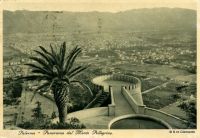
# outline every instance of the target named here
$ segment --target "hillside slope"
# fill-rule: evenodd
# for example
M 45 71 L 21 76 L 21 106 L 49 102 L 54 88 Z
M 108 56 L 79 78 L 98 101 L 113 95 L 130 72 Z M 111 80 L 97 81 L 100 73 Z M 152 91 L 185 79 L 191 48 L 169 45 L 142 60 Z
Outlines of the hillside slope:
M 3 19 L 4 32 L 5 34 L 16 33 L 45 33 L 54 31 L 55 32 L 73 32 L 78 30 L 84 32 L 97 32 L 100 26 L 102 32 L 127 31 L 149 31 L 153 30 L 164 31 L 172 30 L 174 29 L 184 31 L 196 31 L 196 11 L 187 9 L 173 8 L 155 8 L 153 9 L 137 9 L 121 12 L 116 13 L 102 12 L 70 12 L 62 11 L 64 12 L 40 11 L 14 11 L 16 12 L 8 11 L 4 11 L 3 14 L 4 21 Z M 54 24 L 54 30 L 52 29 Z

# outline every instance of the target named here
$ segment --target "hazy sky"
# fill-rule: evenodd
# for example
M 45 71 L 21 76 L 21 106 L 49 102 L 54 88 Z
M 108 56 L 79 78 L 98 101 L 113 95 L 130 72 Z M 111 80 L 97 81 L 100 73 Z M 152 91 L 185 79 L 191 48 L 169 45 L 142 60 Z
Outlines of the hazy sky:
M 52 1 L 52 4 L 50 1 L 52 0 L 48 0 L 48 3 L 41 4 L 41 2 L 45 2 L 45 0 L 41 0 L 40 3 L 38 2 L 30 3 L 30 0 L 26 0 L 27 3 L 20 3 L 16 4 L 8 3 L 4 3 L 3 7 L 6 9 L 11 10 L 19 10 L 23 9 L 36 10 L 52 10 L 78 11 L 85 11 L 83 12 L 90 11 L 104 11 L 115 12 L 127 10 L 131 9 L 144 8 L 164 7 L 168 7 L 172 8 L 176 7 L 183 8 L 192 9 L 196 9 L 197 3 L 198 0 L 76 0 L 76 2 L 71 2 L 74 0 L 64 0 L 66 1 L 60 0 L 56 0 L 56 3 Z M 59 1 L 63 3 L 59 4 Z

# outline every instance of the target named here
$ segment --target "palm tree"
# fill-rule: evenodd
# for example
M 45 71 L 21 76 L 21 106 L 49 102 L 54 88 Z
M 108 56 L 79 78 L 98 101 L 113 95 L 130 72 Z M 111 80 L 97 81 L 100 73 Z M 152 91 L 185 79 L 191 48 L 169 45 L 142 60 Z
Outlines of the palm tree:
M 81 48 L 75 47 L 67 56 L 66 51 L 66 43 L 64 42 L 61 46 L 59 50 L 56 51 L 50 44 L 50 51 L 46 50 L 44 47 L 40 46 L 40 50 L 34 50 L 38 56 L 31 57 L 29 58 L 36 62 L 35 63 L 25 64 L 32 68 L 32 75 L 26 76 L 21 79 L 25 80 L 30 81 L 36 80 L 41 82 L 41 84 L 36 90 L 34 94 L 35 95 L 39 90 L 47 88 L 53 93 L 54 98 L 59 114 L 59 119 L 60 123 L 64 123 L 66 121 L 67 111 L 67 103 L 69 99 L 69 86 L 74 85 L 78 85 L 88 89 L 91 95 L 93 96 L 93 94 L 88 86 L 81 81 L 73 78 L 89 67 L 87 66 L 81 66 L 73 67 L 74 65 L 75 60 L 77 57 L 81 52 Z

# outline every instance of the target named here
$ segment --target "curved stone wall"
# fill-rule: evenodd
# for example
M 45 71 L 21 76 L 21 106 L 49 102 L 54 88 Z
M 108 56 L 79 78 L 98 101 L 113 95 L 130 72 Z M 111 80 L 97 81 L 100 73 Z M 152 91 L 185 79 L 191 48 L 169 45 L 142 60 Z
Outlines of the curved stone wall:
M 134 119 L 140 118 L 144 118 L 144 120 L 148 119 L 160 124 L 164 126 L 169 129 L 172 127 L 166 122 L 165 121 L 155 117 L 151 116 L 150 116 L 139 114 L 134 115 L 136 114 L 126 114 L 128 115 L 123 115 L 115 118 L 110 121 L 108 125 L 109 130 L 115 122 L 116 123 L 118 121 L 125 119 L 134 118 L 132 119 L 136 118 Z M 153 129 L 152 127 L 151 129 Z
M 92 80 L 93 85 L 94 83 L 94 87 L 95 89 L 93 90 L 100 91 L 98 90 L 102 89 L 106 92 L 109 92 L 108 87 L 110 87 L 105 85 L 107 84 L 103 82 L 110 80 L 119 81 L 127 82 L 127 85 L 123 86 L 130 94 L 134 98 L 138 105 L 143 105 L 143 101 L 141 91 L 141 82 L 138 78 L 131 76 L 120 74 L 114 74 L 112 75 L 104 75 L 96 77 Z
M 98 86 L 103 86 L 101 82 L 105 81 L 106 80 L 113 80 L 126 82 L 131 83 L 134 85 L 130 85 L 130 88 L 134 89 L 133 88 L 141 87 L 141 83 L 139 79 L 135 77 L 130 76 L 121 74 L 114 74 L 112 75 L 104 75 L 96 77 L 93 79 L 92 78 L 92 83 Z
M 188 126 L 187 127 L 188 122 L 185 120 L 183 120 L 179 118 L 165 112 L 150 108 L 146 107 L 145 108 L 144 114 L 146 115 L 153 116 L 158 118 L 162 118 L 163 120 L 167 122 L 174 128 L 187 128 Z

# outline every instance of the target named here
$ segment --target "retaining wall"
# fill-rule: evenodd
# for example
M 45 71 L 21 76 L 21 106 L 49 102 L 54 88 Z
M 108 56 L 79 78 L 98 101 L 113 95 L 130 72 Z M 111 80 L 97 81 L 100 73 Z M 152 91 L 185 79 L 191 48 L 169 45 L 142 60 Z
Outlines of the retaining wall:
M 97 107 L 99 108 L 94 108 L 86 109 L 82 110 L 67 114 L 67 118 L 75 117 L 81 120 L 82 119 L 90 118 L 98 116 L 108 116 L 108 107 Z M 53 120 L 54 123 L 60 120 L 58 119 L 60 118 L 57 118 Z
M 128 102 L 131 106 L 134 111 L 138 114 L 140 114 L 156 117 L 163 120 L 163 121 L 167 122 L 174 128 L 187 128 L 187 123 L 189 123 L 185 120 L 183 120 L 177 117 L 162 111 L 146 107 L 145 105 L 139 105 L 134 99 L 130 93 L 123 87 L 122 86 L 122 91 L 121 91 L 123 95 Z
M 140 114 L 126 114 L 128 115 L 123 115 L 115 118 L 110 121 L 108 125 L 109 130 L 113 124 L 118 121 L 129 118 L 140 118 L 149 119 L 159 123 L 166 127 L 166 128 L 171 129 L 171 126 L 166 122 L 158 118 L 151 116 L 144 115 Z
M 135 100 L 139 105 L 143 105 L 143 101 L 141 91 L 141 83 L 139 79 L 135 77 L 130 76 L 121 74 L 115 74 L 111 75 L 104 75 L 96 77 L 92 80 L 92 82 L 95 86 L 94 85 L 95 90 L 97 90 L 101 88 L 102 89 L 106 92 L 110 91 L 108 89 L 109 86 L 105 83 L 103 82 L 107 80 L 121 81 L 129 83 L 125 86 L 124 86 L 127 91 L 129 91 L 129 92 Z
M 112 75 L 104 75 L 96 77 L 93 79 L 92 78 L 92 83 L 96 85 L 95 87 L 101 86 L 105 86 L 102 84 L 103 81 L 108 80 L 125 81 L 124 82 L 132 83 L 132 85 L 130 85 L 130 89 L 134 89 L 140 87 L 141 87 L 141 83 L 139 79 L 138 78 L 126 75 L 118 74 L 114 74 Z
M 153 116 L 159 118 L 160 118 L 165 121 L 169 123 L 173 128 L 187 128 L 187 121 L 185 120 L 183 120 L 179 118 L 165 112 L 164 112 L 154 109 L 146 107 L 144 111 L 145 116 L 146 115 Z
M 141 104 L 138 103 L 133 97 L 125 88 L 125 87 L 120 88 L 123 89 L 121 91 L 123 95 L 128 102 L 131 106 L 134 111 L 139 114 L 143 114 L 144 112 L 145 105 Z
M 111 98 L 111 104 L 108 105 L 108 115 L 111 116 L 115 116 L 115 102 L 113 93 L 112 86 L 109 86 L 109 91 Z

